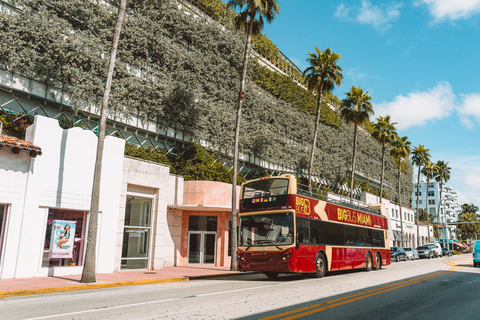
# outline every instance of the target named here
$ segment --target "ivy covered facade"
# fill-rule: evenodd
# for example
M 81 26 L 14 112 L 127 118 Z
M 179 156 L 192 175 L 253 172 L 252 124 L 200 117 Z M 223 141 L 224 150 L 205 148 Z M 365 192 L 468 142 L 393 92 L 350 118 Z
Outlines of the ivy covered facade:
M 119 44 L 110 100 L 107 133 L 144 147 L 151 146 L 162 149 L 171 154 L 180 153 L 185 142 L 196 141 L 210 151 L 216 152 L 225 166 L 231 166 L 238 87 L 245 40 L 243 33 L 234 31 L 223 18 L 213 19 L 206 14 L 197 14 L 186 7 L 187 2 L 152 0 L 129 1 Z M 61 119 L 68 125 L 79 125 L 95 131 L 102 96 L 110 46 L 117 11 L 115 5 L 105 1 L 91 1 L 3 0 L 0 16 L 1 47 L 5 49 L 0 52 L 0 102 L 3 112 L 45 113 L 49 116 Z M 240 136 L 241 168 L 249 179 L 260 173 L 278 174 L 291 171 L 300 176 L 305 172 L 314 128 L 314 96 L 296 83 L 298 73 L 293 77 L 276 73 L 252 58 L 246 86 Z M 324 104 L 318 139 L 314 171 L 317 184 L 334 191 L 341 192 L 349 173 L 353 144 L 353 128 L 343 123 L 333 109 Z M 381 173 L 381 146 L 366 129 L 359 134 L 356 173 L 361 186 L 378 187 Z M 387 157 L 384 191 L 389 199 L 396 200 L 397 172 L 393 158 Z M 409 204 L 412 191 L 412 165 L 408 160 L 401 178 L 403 203 Z

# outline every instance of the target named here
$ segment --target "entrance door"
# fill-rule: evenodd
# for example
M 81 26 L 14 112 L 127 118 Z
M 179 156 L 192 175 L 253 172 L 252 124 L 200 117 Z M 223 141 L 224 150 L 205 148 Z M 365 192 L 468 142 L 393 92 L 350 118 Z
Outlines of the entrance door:
M 217 234 L 216 232 L 202 231 L 189 231 L 188 240 L 188 265 L 215 265 L 216 259 L 216 242 Z
M 151 199 L 128 196 L 126 205 L 125 216 L 124 234 L 123 241 L 122 252 L 121 269 L 148 269 L 149 253 L 151 211 L 152 200 Z

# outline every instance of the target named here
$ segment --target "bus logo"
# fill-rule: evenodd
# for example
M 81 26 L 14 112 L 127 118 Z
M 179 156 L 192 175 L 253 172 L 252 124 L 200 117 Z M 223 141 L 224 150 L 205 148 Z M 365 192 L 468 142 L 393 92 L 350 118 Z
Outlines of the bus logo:
M 310 201 L 307 199 L 299 197 L 296 197 L 296 212 L 297 214 L 306 215 L 310 215 Z

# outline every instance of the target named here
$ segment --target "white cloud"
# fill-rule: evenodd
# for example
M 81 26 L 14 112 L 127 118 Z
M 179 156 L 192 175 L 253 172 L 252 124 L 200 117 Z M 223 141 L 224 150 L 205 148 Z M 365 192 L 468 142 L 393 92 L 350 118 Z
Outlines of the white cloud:
M 391 23 L 399 17 L 400 13 L 399 10 L 403 3 L 393 3 L 388 5 L 386 4 L 372 5 L 370 1 L 363 0 L 361 8 L 347 8 L 344 4 L 340 4 L 337 8 L 335 15 L 339 20 L 350 21 L 355 21 L 361 24 L 370 25 L 374 27 L 378 31 L 384 32 L 392 26 Z
M 418 92 L 410 93 L 406 96 L 400 95 L 396 97 L 392 102 L 385 102 L 374 105 L 375 114 L 384 116 L 389 115 L 397 123 L 397 129 L 401 130 L 416 126 L 424 126 L 428 121 L 440 119 L 448 117 L 455 108 L 455 95 L 449 82 L 438 82 L 437 86 L 425 92 Z
M 478 206 L 480 206 L 480 194 L 478 191 L 478 185 L 480 185 L 480 168 L 478 165 L 480 162 L 480 156 L 477 155 L 458 157 L 452 159 L 450 154 L 448 159 L 444 160 L 448 162 L 451 169 L 450 175 L 452 180 L 447 182 L 447 185 L 451 186 L 458 193 L 458 203 L 461 205 L 465 203 L 473 203 Z
M 428 6 L 430 14 L 434 17 L 436 21 L 451 20 L 456 20 L 468 18 L 475 14 L 480 13 L 480 0 L 418 0 L 416 4 L 419 5 L 424 5 Z
M 464 126 L 470 129 L 474 127 L 474 121 L 480 123 L 480 93 L 474 93 L 472 94 L 461 94 L 462 102 L 457 111 Z

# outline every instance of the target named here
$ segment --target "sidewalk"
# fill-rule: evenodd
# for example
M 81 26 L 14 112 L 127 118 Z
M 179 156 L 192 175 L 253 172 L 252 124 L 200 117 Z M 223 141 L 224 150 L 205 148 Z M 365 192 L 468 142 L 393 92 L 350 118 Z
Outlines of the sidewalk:
M 6 297 L 47 293 L 95 289 L 113 287 L 160 283 L 179 281 L 185 281 L 213 277 L 235 275 L 240 273 L 231 271 L 226 267 L 166 267 L 161 270 L 146 270 L 122 271 L 117 273 L 103 274 L 97 274 L 95 283 L 89 284 L 79 283 L 81 275 L 62 276 L 12 279 L 0 279 L 0 298 Z

